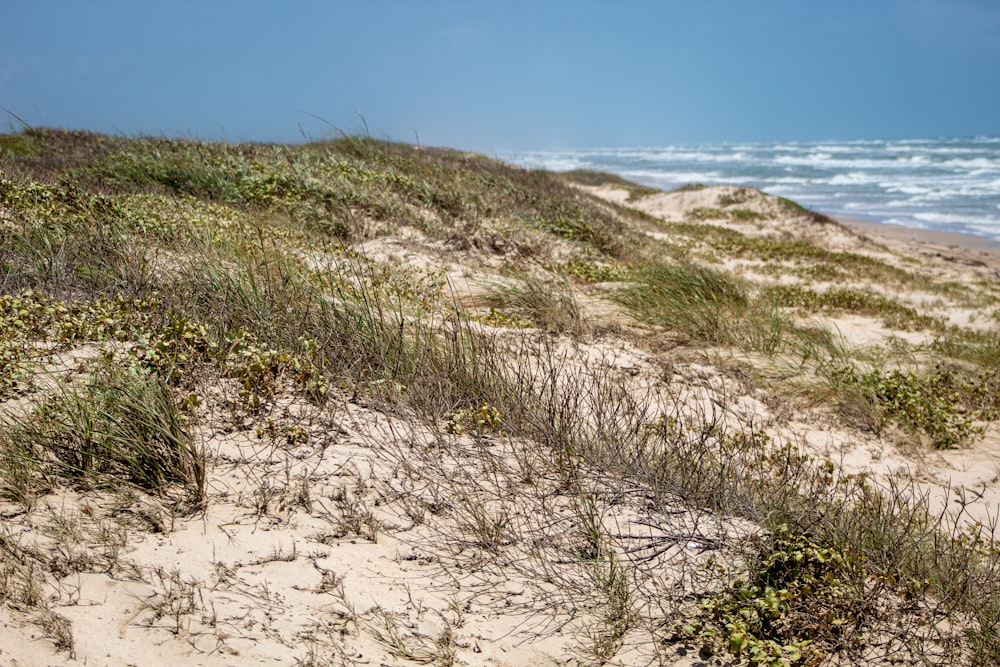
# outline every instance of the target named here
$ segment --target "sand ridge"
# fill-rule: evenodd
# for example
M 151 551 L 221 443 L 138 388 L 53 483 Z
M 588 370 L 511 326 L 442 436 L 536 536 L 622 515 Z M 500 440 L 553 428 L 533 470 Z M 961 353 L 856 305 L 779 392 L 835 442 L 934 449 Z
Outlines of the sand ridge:
M 0 538 L 32 557 L 27 571 L 57 570 L 55 575 L 38 578 L 39 594 L 50 600 L 51 617 L 38 618 L 22 608 L 0 606 L 0 663 L 15 665 L 443 664 L 448 665 L 703 664 L 689 650 L 661 644 L 663 627 L 676 608 L 652 608 L 668 589 L 708 590 L 714 584 L 708 562 L 738 566 L 740 545 L 760 531 L 751 522 L 675 504 L 655 503 L 632 483 L 589 470 L 583 494 L 571 495 L 553 449 L 451 418 L 405 415 L 391 405 L 335 388 L 321 407 L 285 390 L 261 412 L 236 412 L 224 397 L 239 390 L 219 381 L 197 414 L 198 434 L 210 461 L 204 509 L 179 514 L 163 499 L 64 489 L 48 494 L 27 510 L 6 502 Z M 955 492 L 978 494 L 968 517 L 986 522 L 1000 502 L 1000 438 L 993 425 L 965 448 L 928 452 L 889 432 L 874 434 L 839 423 L 828 407 L 776 392 L 741 369 L 758 362 L 730 349 L 645 348 L 649 327 L 624 314 L 592 287 L 579 288 L 582 317 L 602 323 L 587 335 L 549 337 L 493 319 L 484 305 L 481 325 L 524 355 L 521 371 L 543 386 L 579 388 L 585 402 L 589 378 L 614 376 L 654 419 L 682 425 L 711 423 L 771 434 L 850 473 L 917 484 L 946 506 Z M 904 269 L 917 263 L 936 278 L 973 284 L 998 277 L 1000 253 L 985 247 L 952 245 L 908 231 L 881 234 L 875 228 L 791 214 L 774 198 L 742 188 L 724 187 L 651 195 L 632 202 L 621 188 L 584 188 L 588 193 L 674 223 L 690 222 L 692 217 L 762 238 L 805 240 L 833 252 L 855 252 Z M 357 255 L 424 285 L 439 279 L 453 288 L 450 298 L 476 306 L 503 275 L 513 249 L 452 248 L 412 232 L 357 244 Z M 599 583 L 610 574 L 579 555 L 587 520 L 615 538 L 615 554 L 636 565 L 637 615 L 658 622 L 631 624 L 616 637 L 603 637 L 609 601 Z M 873 318 L 835 312 L 827 322 L 848 345 L 866 348 L 903 336 L 914 345 L 926 341 L 921 332 L 893 330 Z M 980 314 L 909 286 L 872 284 L 968 326 Z M 800 284 L 801 280 L 768 274 L 768 262 L 735 255 L 718 264 L 754 280 Z M 557 250 L 528 264 L 535 272 L 562 258 Z M 548 368 L 531 346 L 542 346 L 559 367 Z M 318 267 L 331 260 L 318 251 L 308 257 Z M 674 239 L 666 228 L 649 234 L 668 243 Z M 727 215 L 726 209 L 754 210 L 757 215 Z M 58 638 L 71 629 L 72 650 Z

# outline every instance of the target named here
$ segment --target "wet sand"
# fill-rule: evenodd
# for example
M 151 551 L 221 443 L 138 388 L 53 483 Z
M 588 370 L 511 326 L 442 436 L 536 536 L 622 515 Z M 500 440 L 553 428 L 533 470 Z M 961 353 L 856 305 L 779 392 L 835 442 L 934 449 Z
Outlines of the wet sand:
M 945 260 L 973 266 L 986 266 L 1000 271 L 1000 242 L 992 239 L 966 234 L 920 229 L 869 221 L 843 216 L 833 218 L 840 224 L 873 241 L 910 255 L 938 257 Z

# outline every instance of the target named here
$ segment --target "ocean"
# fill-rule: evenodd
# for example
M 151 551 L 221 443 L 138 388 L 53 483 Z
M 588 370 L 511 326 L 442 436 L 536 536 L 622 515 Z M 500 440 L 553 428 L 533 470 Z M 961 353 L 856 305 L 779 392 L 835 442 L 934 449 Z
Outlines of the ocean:
M 631 148 L 606 148 L 510 152 L 497 157 L 525 167 L 560 171 L 587 169 L 611 172 L 638 183 L 668 190 L 690 183 L 747 185 L 785 197 L 820 212 L 909 227 L 970 234 L 1000 241 L 1000 137 L 771 143 L 700 144 Z

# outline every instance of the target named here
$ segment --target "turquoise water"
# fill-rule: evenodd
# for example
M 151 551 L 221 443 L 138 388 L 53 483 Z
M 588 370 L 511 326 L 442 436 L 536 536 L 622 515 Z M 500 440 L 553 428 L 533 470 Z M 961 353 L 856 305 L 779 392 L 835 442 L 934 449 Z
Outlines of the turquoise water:
M 810 208 L 832 215 L 846 215 L 873 221 L 941 231 L 964 233 L 1000 240 L 1000 137 L 971 138 L 772 143 L 714 144 L 627 148 L 608 148 L 515 152 L 499 155 L 504 160 L 530 168 L 543 168 L 557 171 L 588 169 L 612 172 L 639 183 L 669 190 L 687 183 L 747 185 L 794 200 Z

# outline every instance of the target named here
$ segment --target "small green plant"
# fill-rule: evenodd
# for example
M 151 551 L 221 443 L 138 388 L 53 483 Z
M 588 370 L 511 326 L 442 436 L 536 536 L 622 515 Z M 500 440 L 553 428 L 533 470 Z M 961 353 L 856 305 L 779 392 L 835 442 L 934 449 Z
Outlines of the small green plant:
M 859 394 L 870 402 L 881 419 L 891 420 L 912 431 L 923 433 L 929 438 L 933 447 L 940 449 L 954 448 L 983 433 L 983 428 L 975 421 L 995 419 L 1000 411 L 996 398 L 995 380 L 983 375 L 971 375 L 960 370 L 940 367 L 924 375 L 911 371 L 874 369 L 863 374 L 852 368 L 836 369 L 831 375 L 832 382 L 850 392 Z
M 285 382 L 293 383 L 301 389 L 308 398 L 319 404 L 324 400 L 328 390 L 325 378 L 310 358 L 315 356 L 316 341 L 301 338 L 299 342 L 306 353 L 301 355 L 268 348 L 259 344 L 254 335 L 241 330 L 228 341 L 223 364 L 228 376 L 237 380 L 240 384 L 239 396 L 244 408 L 252 412 L 258 411 L 285 388 Z
M 758 558 L 749 564 L 745 575 L 738 577 L 722 590 L 704 597 L 698 606 L 676 630 L 680 638 L 702 643 L 709 652 L 726 651 L 755 665 L 771 667 L 816 664 L 827 654 L 836 652 L 848 647 L 864 592 L 856 582 L 857 565 L 848 553 L 816 543 L 809 535 L 793 533 L 787 526 L 781 525 L 762 543 Z
M 130 349 L 129 353 L 136 363 L 155 373 L 171 386 L 192 387 L 198 367 L 210 362 L 213 356 L 218 355 L 218 345 L 204 324 L 194 322 L 187 318 L 173 316 L 162 326 L 143 333 L 137 337 L 136 345 Z
M 307 430 L 296 424 L 281 423 L 268 419 L 260 426 L 255 429 L 255 434 L 258 439 L 262 439 L 267 438 L 278 441 L 282 440 L 287 444 L 291 446 L 299 446 L 305 444 L 309 441 L 310 436 Z
M 575 259 L 560 265 L 560 270 L 586 283 L 619 282 L 629 280 L 632 275 L 630 268 L 619 264 L 612 264 L 586 261 L 581 259 Z
M 486 313 L 473 315 L 469 316 L 471 321 L 478 322 L 491 327 L 499 327 L 520 329 L 534 327 L 534 322 L 516 314 L 509 313 L 490 307 Z
M 495 432 L 500 430 L 502 423 L 502 415 L 496 408 L 488 404 L 483 404 L 473 410 L 459 409 L 449 413 L 446 417 L 445 429 L 448 433 L 460 435 L 471 429 L 476 433 L 481 435 L 485 432 Z

